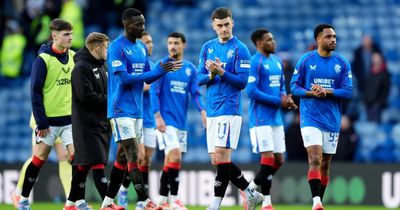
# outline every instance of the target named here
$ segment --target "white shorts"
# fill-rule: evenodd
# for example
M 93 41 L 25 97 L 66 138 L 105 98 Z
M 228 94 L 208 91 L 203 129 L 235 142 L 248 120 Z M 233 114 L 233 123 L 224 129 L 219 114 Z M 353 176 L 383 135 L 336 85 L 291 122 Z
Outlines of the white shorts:
M 50 126 L 49 129 L 50 130 L 48 134 L 44 137 L 42 137 L 36 136 L 36 143 L 42 142 L 47 145 L 53 147 L 55 142 L 59 136 L 62 142 L 65 147 L 70 144 L 73 144 L 72 131 L 72 125 L 70 124 L 71 125 L 61 126 Z
M 138 144 L 143 143 L 141 138 L 143 131 L 143 119 L 134 118 L 126 117 L 121 117 L 119 118 L 113 118 L 110 120 L 111 124 L 114 141 L 117 142 L 124 140 L 131 139 L 136 139 L 136 140 Z
M 223 115 L 225 116 L 211 117 L 207 117 L 207 126 L 206 133 L 208 153 L 212 153 L 215 151 L 215 147 L 221 147 L 235 149 L 237 148 L 239 138 L 241 129 L 242 117 L 235 115 Z
M 186 153 L 187 151 L 187 131 L 181 130 L 178 129 L 172 126 L 166 126 L 166 131 L 163 133 L 157 130 L 156 131 L 158 141 L 160 150 L 164 150 L 165 154 L 167 154 L 173 149 L 180 148 L 182 153 Z
M 252 145 L 252 149 L 253 153 L 265 152 L 272 151 L 275 153 L 283 153 L 286 151 L 285 142 L 284 127 L 282 126 L 258 126 L 250 129 L 250 137 Z
M 155 128 L 144 128 L 143 130 L 142 141 L 146 147 L 153 148 L 153 149 L 156 148 L 156 143 L 157 139 L 156 130 Z
M 317 145 L 318 145 L 322 146 L 323 152 L 323 153 L 330 154 L 335 154 L 336 152 L 338 141 L 339 133 L 335 132 L 331 132 L 323 131 L 321 129 L 314 127 L 309 126 L 301 128 L 301 132 L 303 140 L 304 146 L 306 148 L 310 146 Z

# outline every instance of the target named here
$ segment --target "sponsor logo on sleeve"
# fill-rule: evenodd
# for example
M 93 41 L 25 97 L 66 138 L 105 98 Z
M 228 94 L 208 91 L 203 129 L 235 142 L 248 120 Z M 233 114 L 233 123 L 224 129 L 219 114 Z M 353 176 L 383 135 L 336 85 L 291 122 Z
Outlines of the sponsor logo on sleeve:
M 256 78 L 253 76 L 249 76 L 248 79 L 248 83 L 251 83 L 256 81 Z
M 250 61 L 248 60 L 240 60 L 240 68 L 250 68 Z
M 118 60 L 114 60 L 113 62 L 112 60 L 112 67 L 117 67 L 122 65 L 122 62 Z
M 278 62 L 277 61 L 277 65 L 280 70 L 282 70 L 282 65 Z

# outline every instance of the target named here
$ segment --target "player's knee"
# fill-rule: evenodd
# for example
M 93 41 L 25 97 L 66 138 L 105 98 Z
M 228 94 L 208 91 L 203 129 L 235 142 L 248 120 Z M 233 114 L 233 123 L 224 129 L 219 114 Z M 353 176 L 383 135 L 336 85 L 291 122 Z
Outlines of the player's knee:
M 226 154 L 226 153 L 222 151 L 218 151 L 218 152 L 216 151 L 214 156 L 214 160 L 215 164 L 219 163 L 220 162 L 225 162 L 229 161 L 229 159 Z
M 179 156 L 172 156 L 171 158 L 170 156 L 170 160 L 169 158 L 170 162 L 176 163 L 180 163 L 181 161 L 181 157 Z
M 46 161 L 48 159 L 49 153 L 45 151 L 38 150 L 36 154 L 34 155 L 37 157 L 42 160 Z
M 179 163 L 181 160 L 181 153 L 180 148 L 176 148 L 172 149 L 172 150 L 168 152 L 168 161 L 171 162 Z
M 142 161 L 142 164 L 140 165 L 145 166 L 149 167 L 151 162 L 151 157 L 147 156 L 145 156 Z
M 285 163 L 285 162 L 284 158 L 275 158 L 275 164 L 280 167 L 281 166 Z
M 309 164 L 315 166 L 320 166 L 321 164 L 321 157 L 320 159 L 319 155 L 309 155 Z
M 138 153 L 133 151 L 131 151 L 126 154 L 126 158 L 128 162 L 135 162 L 137 163 L 139 159 Z
M 69 157 L 67 153 L 62 153 L 64 154 L 57 154 L 57 159 L 60 161 L 66 161 L 70 158 L 67 157 Z
M 322 161 L 321 165 L 321 169 L 322 171 L 326 171 L 329 170 L 330 166 L 330 161 Z

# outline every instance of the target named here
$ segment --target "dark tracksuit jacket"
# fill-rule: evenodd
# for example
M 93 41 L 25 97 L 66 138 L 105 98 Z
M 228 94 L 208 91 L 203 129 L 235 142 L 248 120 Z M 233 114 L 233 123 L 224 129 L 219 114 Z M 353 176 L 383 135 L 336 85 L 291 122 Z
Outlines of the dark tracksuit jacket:
M 74 57 L 75 65 L 72 75 L 72 127 L 75 152 L 73 165 L 90 165 L 103 163 L 107 163 L 110 139 L 111 139 L 111 128 L 110 123 L 106 116 L 107 112 L 107 68 L 105 62 L 98 60 L 90 54 L 87 48 L 83 48 L 78 51 Z

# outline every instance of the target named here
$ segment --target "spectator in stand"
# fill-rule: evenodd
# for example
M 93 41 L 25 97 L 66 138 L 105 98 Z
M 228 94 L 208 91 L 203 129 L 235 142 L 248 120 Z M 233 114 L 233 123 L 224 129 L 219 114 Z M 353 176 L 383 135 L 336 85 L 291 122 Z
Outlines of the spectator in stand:
M 358 142 L 358 137 L 356 133 L 354 128 L 353 123 L 350 117 L 346 115 L 342 115 L 341 121 L 341 125 L 338 143 L 338 149 L 336 154 L 334 157 L 335 161 L 353 161 L 356 149 Z
M 376 52 L 372 54 L 371 65 L 370 71 L 366 74 L 364 82 L 369 85 L 364 86 L 364 92 L 368 94 L 363 94 L 363 101 L 366 107 L 367 113 L 367 117 L 368 121 L 381 122 L 381 114 L 384 108 L 386 107 L 391 85 L 390 73 L 388 72 L 385 60 L 382 54 Z
M 353 60 L 352 65 L 353 73 L 357 82 L 357 86 L 361 99 L 363 96 L 365 92 L 366 94 L 365 88 L 365 84 L 369 84 L 365 82 L 365 78 L 368 73 L 371 66 L 372 60 L 371 62 L 372 54 L 376 52 L 381 53 L 381 51 L 379 47 L 374 43 L 372 37 L 367 34 L 363 36 L 361 47 L 360 45 L 354 52 Z
M 295 115 L 292 122 L 289 125 L 285 133 L 286 144 L 286 148 L 287 160 L 290 161 L 306 161 L 307 159 L 307 152 L 304 146 L 301 134 L 300 125 L 300 118 L 298 110 L 295 110 Z

